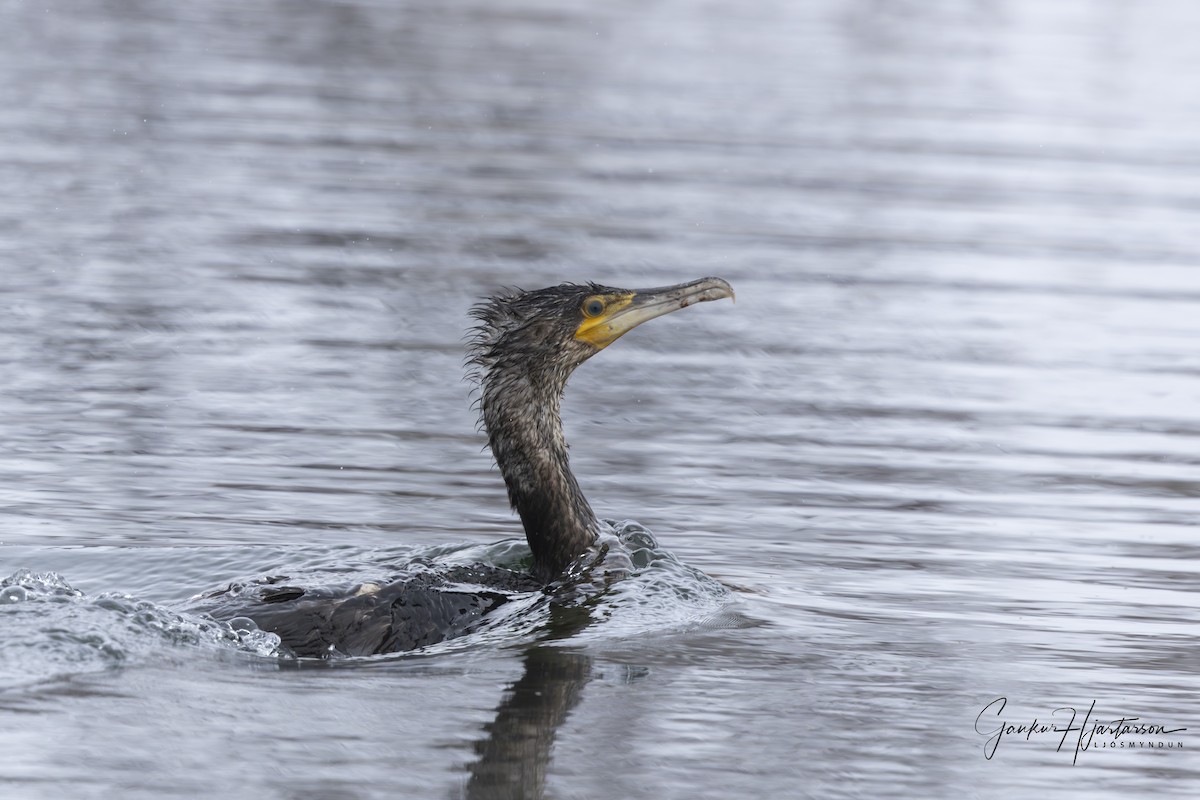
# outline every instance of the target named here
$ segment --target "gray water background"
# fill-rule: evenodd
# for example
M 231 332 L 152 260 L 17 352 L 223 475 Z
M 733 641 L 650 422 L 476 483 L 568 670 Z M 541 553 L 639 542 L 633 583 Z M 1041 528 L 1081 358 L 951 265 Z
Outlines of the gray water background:
M 535 796 L 613 798 L 1094 796 L 1097 791 L 1195 797 L 1199 785 L 1200 405 L 1200 5 L 1179 0 L 1066 2 L 537 2 L 4 2 L 0 21 L 0 573 L 56 571 L 89 599 L 115 591 L 165 610 L 239 575 L 392 562 L 422 548 L 480 547 L 519 534 L 461 382 L 466 309 L 496 287 L 584 280 L 639 287 L 720 274 L 736 286 L 738 302 L 702 305 L 634 332 L 577 372 L 563 407 L 575 470 L 601 516 L 639 520 L 681 561 L 734 587 L 719 609 L 653 604 L 554 649 L 546 671 L 525 636 L 353 669 L 294 670 L 232 648 L 183 642 L 108 602 L 4 606 L 0 626 L 0 793 L 6 798 Z M 1070 706 L 1182 728 L 1183 750 L 1056 750 L 1057 736 L 1007 737 L 988 761 L 975 718 L 1001 695 L 1014 724 Z M 486 749 L 507 709 L 555 703 L 522 717 L 555 743 L 508 755 Z M 470 783 L 490 754 L 500 778 Z

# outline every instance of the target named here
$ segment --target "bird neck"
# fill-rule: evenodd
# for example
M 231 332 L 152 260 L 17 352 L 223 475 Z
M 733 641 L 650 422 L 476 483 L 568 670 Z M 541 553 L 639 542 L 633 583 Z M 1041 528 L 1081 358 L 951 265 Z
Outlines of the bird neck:
M 568 447 L 563 434 L 560 411 L 567 374 L 531 372 L 515 363 L 510 369 L 496 367 L 484 378 L 481 395 L 482 414 L 490 446 L 507 486 L 510 502 L 521 518 L 534 559 L 534 573 L 541 580 L 550 582 L 560 574 L 593 543 L 598 527 L 598 522 L 569 466 Z

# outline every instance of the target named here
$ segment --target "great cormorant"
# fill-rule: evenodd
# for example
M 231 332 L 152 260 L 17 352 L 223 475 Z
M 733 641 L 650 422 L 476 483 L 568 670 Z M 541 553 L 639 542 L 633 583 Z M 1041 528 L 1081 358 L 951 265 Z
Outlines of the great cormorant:
M 698 302 L 733 297 L 733 290 L 724 279 L 710 277 L 670 287 L 628 290 L 592 284 L 567 284 L 531 291 L 507 290 L 475 306 L 471 314 L 478 320 L 468 359 L 478 385 L 481 416 L 490 447 L 507 486 L 510 502 L 521 518 L 533 559 L 531 574 L 485 565 L 412 570 L 383 582 L 334 587 L 300 588 L 285 578 L 269 577 L 228 587 L 196 598 L 193 608 L 225 621 L 248 616 L 260 629 L 276 633 L 288 651 L 299 657 L 357 656 L 411 650 L 462 634 L 483 616 L 508 600 L 509 593 L 536 590 L 558 579 L 594 545 L 601 526 L 571 471 L 560 416 L 561 399 L 569 376 L 577 366 L 641 323 Z

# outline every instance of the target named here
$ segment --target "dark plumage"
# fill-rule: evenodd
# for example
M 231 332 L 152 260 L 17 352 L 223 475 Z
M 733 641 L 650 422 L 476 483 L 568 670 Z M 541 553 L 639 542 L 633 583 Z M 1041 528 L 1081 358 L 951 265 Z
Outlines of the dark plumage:
M 568 378 L 578 365 L 640 323 L 696 302 L 734 296 L 729 284 L 717 277 L 675 286 L 644 290 L 627 290 L 590 284 L 568 284 L 532 291 L 507 290 L 477 305 L 471 313 L 478 321 L 470 347 L 469 363 L 478 386 L 481 423 L 508 490 L 510 502 L 520 516 L 533 557 L 532 575 L 486 566 L 415 570 L 384 582 L 342 587 L 300 588 L 275 577 L 233 586 L 198 597 L 194 608 L 225 620 L 249 616 L 264 630 L 275 632 L 296 656 L 363 655 L 410 650 L 466 633 L 480 618 L 508 600 L 512 593 L 535 590 L 557 578 L 594 543 L 600 525 L 571 471 L 560 416 L 561 400 Z
M 536 291 L 504 293 L 474 307 L 472 314 L 480 321 L 472 346 L 471 364 L 477 369 L 481 422 L 487 433 L 489 446 L 504 477 L 511 505 L 520 515 L 534 559 L 534 573 L 540 580 L 550 581 L 591 544 L 599 523 L 569 467 L 568 447 L 563 434 L 560 413 L 561 399 L 571 372 L 599 349 L 573 336 L 583 318 L 581 306 L 587 296 L 622 291 L 592 284 L 585 286 L 567 284 Z

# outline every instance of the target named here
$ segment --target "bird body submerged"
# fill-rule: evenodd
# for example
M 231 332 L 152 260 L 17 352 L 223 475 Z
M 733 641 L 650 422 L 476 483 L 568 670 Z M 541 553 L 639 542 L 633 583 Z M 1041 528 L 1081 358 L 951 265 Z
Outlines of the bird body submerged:
M 474 307 L 472 314 L 479 321 L 471 346 L 472 375 L 478 383 L 481 421 L 508 490 L 509 500 L 521 519 L 533 558 L 531 573 L 483 565 L 414 570 L 382 582 L 338 587 L 303 588 L 274 577 L 238 584 L 198 597 L 195 608 L 224 621 L 246 616 L 264 630 L 276 633 L 288 650 L 299 657 L 355 656 L 411 650 L 461 635 L 517 593 L 535 591 L 560 578 L 594 543 L 601 527 L 571 470 L 559 411 L 567 380 L 577 366 L 640 323 L 698 302 L 734 296 L 731 286 L 720 278 L 707 278 L 676 286 L 642 290 L 626 290 L 596 285 L 565 284 L 535 291 L 506 291 Z
M 234 622 L 240 618 L 251 619 L 258 628 L 277 634 L 293 656 L 316 658 L 372 655 L 417 649 L 470 632 L 483 617 L 519 594 L 537 591 L 543 587 L 531 575 L 499 567 L 474 565 L 403 574 L 376 582 L 302 587 L 289 583 L 287 578 L 271 577 L 247 583 L 237 583 L 198 598 L 197 609 L 223 620 Z

